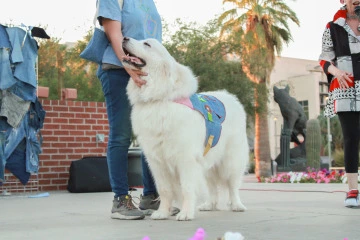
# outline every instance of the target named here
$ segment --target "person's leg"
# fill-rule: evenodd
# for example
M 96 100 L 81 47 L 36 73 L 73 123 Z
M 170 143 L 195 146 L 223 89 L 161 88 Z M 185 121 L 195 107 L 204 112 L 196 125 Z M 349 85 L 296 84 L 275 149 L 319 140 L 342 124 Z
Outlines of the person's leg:
M 129 76 L 124 69 L 116 69 L 104 71 L 100 70 L 98 76 L 101 82 L 103 91 L 105 98 L 108 118 L 109 130 L 107 152 L 107 159 L 109 171 L 110 182 L 112 189 L 115 194 L 115 197 L 128 194 L 128 178 L 127 174 L 128 170 L 128 151 L 131 141 L 130 105 L 126 93 L 126 88 L 129 78 Z
M 158 210 L 160 203 L 159 195 L 158 195 L 154 179 L 145 156 L 142 152 L 141 156 L 142 166 L 142 176 L 144 188 L 143 191 L 143 196 L 141 196 L 141 200 L 139 206 L 139 207 L 143 212 L 146 215 L 150 215 L 152 214 L 154 210 Z M 180 212 L 180 209 L 179 209 L 175 207 L 171 207 L 170 212 L 171 210 L 171 215 L 173 216 Z
M 347 174 L 350 174 L 350 180 L 348 176 L 349 184 L 349 189 L 358 189 L 358 175 L 359 153 L 360 129 L 360 112 L 342 112 L 338 114 L 339 118 L 342 128 L 344 143 L 344 156 L 345 170 Z M 356 176 L 356 179 L 353 178 L 353 175 Z
M 152 175 L 148 164 L 146 158 L 144 154 L 142 152 L 141 156 L 142 166 L 142 177 L 144 189 L 143 190 L 143 195 L 146 196 L 153 194 L 157 195 L 157 192 L 154 180 Z
M 142 177 L 144 189 L 143 190 L 143 195 L 141 195 L 141 200 L 139 204 L 140 211 L 141 209 L 145 215 L 150 215 L 154 212 L 153 211 L 158 209 L 160 204 L 160 201 L 159 196 L 156 189 L 155 183 L 145 156 L 142 152 L 141 156 L 142 166 Z
M 342 112 L 338 114 L 342 129 L 344 142 L 344 160 L 345 168 L 348 184 L 349 191 L 346 198 L 345 203 L 346 206 L 358 206 L 358 174 L 359 152 L 360 130 L 360 112 Z
M 133 205 L 132 197 L 128 193 L 129 188 L 128 183 L 128 150 L 130 145 L 131 139 L 130 106 L 126 92 L 126 87 L 130 77 L 124 69 L 109 70 L 105 71 L 98 69 L 98 78 L 100 79 L 106 103 L 108 119 L 109 129 L 107 156 L 107 160 L 109 172 L 109 177 L 112 190 L 115 194 L 111 214 L 111 218 L 120 219 L 127 219 L 129 220 L 142 219 L 146 216 Z

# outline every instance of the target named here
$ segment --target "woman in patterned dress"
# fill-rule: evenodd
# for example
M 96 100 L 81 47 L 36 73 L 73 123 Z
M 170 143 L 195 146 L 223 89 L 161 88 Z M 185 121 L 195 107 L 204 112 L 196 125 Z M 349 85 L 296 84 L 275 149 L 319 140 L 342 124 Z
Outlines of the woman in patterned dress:
M 332 21 L 328 23 L 322 37 L 322 52 L 319 58 L 319 62 L 327 76 L 329 84 L 329 97 L 324 112 L 326 117 L 332 117 L 337 114 L 341 123 L 344 141 L 344 158 L 346 175 L 348 180 L 348 190 L 344 203 L 346 207 L 359 207 L 358 176 L 359 151 L 360 129 L 360 20 L 355 11 L 357 6 L 360 12 L 360 0 L 339 0 L 343 6 L 336 13 Z

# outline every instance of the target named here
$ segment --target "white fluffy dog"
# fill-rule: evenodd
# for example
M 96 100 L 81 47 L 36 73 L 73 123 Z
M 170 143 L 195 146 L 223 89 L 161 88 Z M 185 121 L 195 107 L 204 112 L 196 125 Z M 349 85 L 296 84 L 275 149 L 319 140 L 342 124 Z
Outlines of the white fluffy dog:
M 181 203 L 181 211 L 176 215 L 176 220 L 190 220 L 194 218 L 198 196 L 202 193 L 206 195 L 206 202 L 200 206 L 201 211 L 217 210 L 219 186 L 229 191 L 229 200 L 232 211 L 240 212 L 246 209 L 240 200 L 239 189 L 248 160 L 249 152 L 246 131 L 246 113 L 236 97 L 225 91 L 218 91 L 202 93 L 218 98 L 226 108 L 226 118 L 222 124 L 221 136 L 217 144 L 204 154 L 206 139 L 206 130 L 204 115 L 177 101 L 188 98 L 197 91 L 198 83 L 191 70 L 175 61 L 163 45 L 153 38 L 140 41 L 129 38 L 124 38 L 123 45 L 124 50 L 130 58 L 124 62 L 125 67 L 139 69 L 149 74 L 143 78 L 147 83 L 140 87 L 136 86 L 134 81 L 130 81 L 127 87 L 127 94 L 133 107 L 131 117 L 133 130 L 145 154 L 154 178 L 161 201 L 159 209 L 151 215 L 151 219 L 167 219 L 170 213 L 170 209 L 174 201 Z

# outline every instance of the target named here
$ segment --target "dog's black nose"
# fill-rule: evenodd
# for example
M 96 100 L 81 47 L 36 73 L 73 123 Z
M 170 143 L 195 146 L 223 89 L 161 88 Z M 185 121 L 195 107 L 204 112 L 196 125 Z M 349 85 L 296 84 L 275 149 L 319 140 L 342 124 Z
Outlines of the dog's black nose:
M 131 40 L 127 37 L 124 37 L 123 39 L 123 43 L 124 42 Z

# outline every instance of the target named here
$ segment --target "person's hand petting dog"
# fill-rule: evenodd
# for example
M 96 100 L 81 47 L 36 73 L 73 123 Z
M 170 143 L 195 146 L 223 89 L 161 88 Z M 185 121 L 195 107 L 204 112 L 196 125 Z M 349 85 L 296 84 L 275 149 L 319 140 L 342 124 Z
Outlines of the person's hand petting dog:
M 124 67 L 125 70 L 127 71 L 131 78 L 135 83 L 138 87 L 140 87 L 145 84 L 146 84 L 146 81 L 142 79 L 141 80 L 141 76 L 147 76 L 148 74 L 140 70 L 137 70 Z M 121 60 L 123 62 L 124 60 L 131 61 L 135 61 L 135 60 L 131 58 L 135 58 L 130 56 L 129 56 L 125 54 L 124 54 Z
M 142 87 L 141 86 L 146 84 L 146 81 L 142 79 L 141 80 L 141 76 L 147 76 L 148 74 L 144 72 L 143 72 L 140 70 L 134 70 L 129 68 L 125 68 L 126 72 L 127 71 L 131 78 L 135 83 L 138 87 Z

